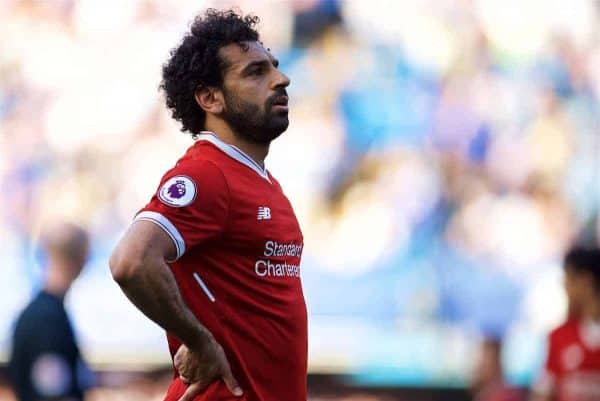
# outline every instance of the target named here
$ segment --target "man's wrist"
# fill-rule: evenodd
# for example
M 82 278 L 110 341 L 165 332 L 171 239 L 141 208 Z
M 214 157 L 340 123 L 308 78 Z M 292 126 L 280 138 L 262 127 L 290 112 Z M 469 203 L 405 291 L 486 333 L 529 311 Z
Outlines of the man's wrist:
M 194 330 L 194 334 L 189 337 L 188 341 L 184 342 L 187 347 L 192 350 L 200 353 L 204 353 L 207 348 L 211 347 L 215 340 L 212 334 L 209 330 L 202 326 L 201 326 L 196 330 Z

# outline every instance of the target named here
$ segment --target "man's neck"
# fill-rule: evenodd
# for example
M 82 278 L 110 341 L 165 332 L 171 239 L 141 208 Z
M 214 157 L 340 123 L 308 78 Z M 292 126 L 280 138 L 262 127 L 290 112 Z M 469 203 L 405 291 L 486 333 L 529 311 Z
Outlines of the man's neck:
M 226 123 L 219 120 L 214 120 L 210 122 L 206 121 L 206 131 L 209 131 L 213 133 L 222 141 L 230 145 L 237 147 L 255 161 L 259 165 L 264 169 L 264 162 L 269 150 L 269 145 L 257 144 L 244 140 L 231 129 Z
M 47 267 L 47 269 L 44 286 L 44 291 L 57 297 L 63 300 L 71 285 L 72 281 L 63 273 L 62 267 L 53 263 L 57 262 L 50 262 Z
M 49 294 L 53 295 L 60 299 L 64 299 L 68 290 L 70 286 L 64 282 L 53 280 L 51 279 L 45 282 L 44 291 Z
M 600 322 L 600 299 L 594 297 L 593 301 L 583 303 L 582 317 L 586 320 L 588 320 L 596 322 Z

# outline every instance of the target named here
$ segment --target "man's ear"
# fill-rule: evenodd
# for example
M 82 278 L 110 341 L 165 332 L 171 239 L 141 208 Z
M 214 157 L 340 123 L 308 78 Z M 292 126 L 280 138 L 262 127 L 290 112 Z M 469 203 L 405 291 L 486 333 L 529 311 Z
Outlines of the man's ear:
M 224 101 L 221 90 L 215 87 L 199 85 L 196 89 L 194 94 L 197 104 L 207 113 L 215 114 L 219 114 L 223 111 L 224 107 Z

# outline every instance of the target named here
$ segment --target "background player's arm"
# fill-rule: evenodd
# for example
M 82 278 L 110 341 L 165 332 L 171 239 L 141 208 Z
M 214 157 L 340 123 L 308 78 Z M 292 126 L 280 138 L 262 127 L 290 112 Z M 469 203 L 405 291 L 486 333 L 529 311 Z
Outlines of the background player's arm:
M 530 401 L 554 401 L 554 397 L 553 397 L 549 394 L 541 394 L 534 392 L 530 395 L 529 400 Z
M 176 251 L 174 244 L 168 235 L 157 225 L 148 221 L 135 221 L 121 240 L 111 256 L 109 264 L 114 279 L 134 305 L 148 317 L 164 329 L 174 335 L 190 348 L 201 349 L 212 341 L 212 334 L 199 322 L 186 305 L 182 297 L 166 260 L 173 257 Z
M 554 388 L 552 382 L 548 376 L 542 375 L 532 387 L 528 401 L 555 401 L 556 399 Z
M 551 333 L 548 338 L 547 343 L 547 354 L 545 364 L 539 375 L 532 385 L 530 393 L 529 401 L 556 401 L 556 379 L 559 372 L 558 365 L 558 348 L 555 333 Z

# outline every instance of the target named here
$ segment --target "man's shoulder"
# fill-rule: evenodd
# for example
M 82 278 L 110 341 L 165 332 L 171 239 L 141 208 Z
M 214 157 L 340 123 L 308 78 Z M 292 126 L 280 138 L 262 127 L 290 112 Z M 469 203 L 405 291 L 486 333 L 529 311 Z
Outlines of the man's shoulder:
M 198 141 L 191 145 L 187 150 L 183 156 L 178 160 L 177 164 L 186 163 L 192 165 L 201 166 L 208 162 L 215 164 L 221 164 L 223 160 L 222 152 L 209 142 L 205 141 Z
M 219 151 L 209 144 L 201 143 L 194 143 L 186 152 L 164 176 L 167 177 L 174 175 L 189 175 L 196 178 L 211 176 L 219 176 L 224 177 L 227 171 L 227 167 L 223 158 Z
M 55 324 L 63 320 L 65 314 L 64 310 L 60 305 L 50 301 L 42 294 L 39 294 L 31 300 L 18 316 L 16 324 L 16 329 L 22 329 L 28 331 L 36 331 L 30 327 L 33 326 L 44 325 L 50 323 Z
M 181 158 L 176 162 L 176 167 L 185 167 L 194 169 L 201 172 L 205 169 L 213 170 L 215 167 L 228 177 L 235 178 L 236 175 L 242 174 L 247 171 L 247 166 L 244 166 L 242 162 L 231 155 L 225 152 L 214 144 L 208 141 L 200 140 L 191 146 Z M 274 179 L 269 172 L 268 175 L 273 181 Z
M 265 182 L 269 182 L 281 191 L 279 183 L 271 173 L 267 171 L 259 171 L 259 168 L 250 165 L 252 162 L 246 162 L 247 157 L 229 154 L 211 142 L 206 140 L 199 140 L 187 150 L 187 151 L 177 162 L 174 167 L 165 174 L 163 178 L 165 180 L 177 175 L 186 175 L 194 180 L 203 181 L 212 177 L 226 184 L 229 189 L 233 191 L 240 191 L 247 195 L 246 192 L 255 192 L 257 187 Z
M 550 341 L 553 342 L 564 340 L 566 338 L 570 338 L 576 336 L 579 324 L 579 319 L 570 318 L 563 322 L 563 323 L 556 327 L 550 332 L 549 337 Z

